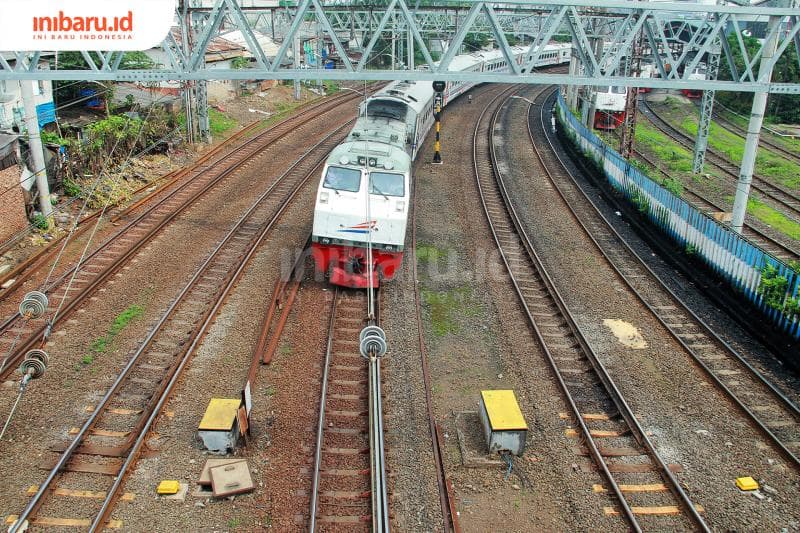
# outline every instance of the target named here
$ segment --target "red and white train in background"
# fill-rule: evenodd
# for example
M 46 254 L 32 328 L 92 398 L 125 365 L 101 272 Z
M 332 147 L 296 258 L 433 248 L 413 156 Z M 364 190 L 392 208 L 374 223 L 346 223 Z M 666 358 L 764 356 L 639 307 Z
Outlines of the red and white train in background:
M 326 161 L 317 193 L 314 215 L 311 250 L 317 272 L 325 274 L 333 284 L 357 288 L 369 288 L 372 271 L 372 286 L 391 280 L 401 267 L 411 195 L 413 163 L 434 121 L 434 92 L 430 81 L 411 82 L 401 81 L 391 83 L 370 97 L 360 106 L 359 117 L 345 141 L 332 150 Z M 507 71 L 509 66 L 501 50 L 478 52 L 454 57 L 449 69 L 468 72 Z M 535 67 L 565 64 L 571 60 L 571 44 L 547 44 Z M 444 106 L 477 84 L 472 82 L 448 82 L 442 95 Z M 521 65 L 525 63 L 529 47 L 513 47 L 514 60 Z M 372 265 L 368 264 L 368 242 L 372 249 Z
M 626 87 L 616 86 L 603 86 L 595 89 L 592 93 L 593 104 L 596 111 L 593 121 L 594 129 L 612 130 L 622 125 L 624 120 L 627 97 Z M 701 63 L 688 75 L 688 80 L 705 80 L 707 73 L 706 66 Z M 642 65 L 640 75 L 643 78 L 659 77 L 654 65 Z M 702 91 L 695 89 L 681 89 L 682 94 L 690 98 L 698 98 L 702 96 Z M 640 88 L 638 92 L 643 93 L 651 92 L 649 88 Z

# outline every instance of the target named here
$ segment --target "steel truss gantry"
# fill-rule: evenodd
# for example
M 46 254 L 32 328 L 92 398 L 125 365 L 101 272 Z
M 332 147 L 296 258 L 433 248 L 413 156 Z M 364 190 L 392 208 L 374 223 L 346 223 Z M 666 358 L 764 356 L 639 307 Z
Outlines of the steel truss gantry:
M 769 72 L 782 55 L 800 47 L 798 9 L 721 5 L 716 6 L 612 0 L 519 0 L 500 4 L 480 1 L 463 2 L 471 7 L 451 26 L 442 26 L 450 33 L 449 48 L 439 63 L 433 60 L 428 40 L 435 24 L 433 11 L 417 11 L 410 0 L 388 0 L 370 9 L 372 19 L 361 21 L 362 28 L 373 24 L 370 41 L 364 46 L 360 60 L 349 58 L 345 44 L 352 33 L 356 17 L 348 15 L 341 1 L 329 7 L 324 0 L 300 0 L 296 8 L 286 8 L 291 15 L 291 23 L 280 36 L 281 45 L 275 57 L 268 57 L 253 34 L 258 12 L 240 7 L 235 0 L 217 0 L 214 7 L 193 18 L 197 38 L 187 50 L 168 35 L 161 45 L 169 59 L 168 64 L 149 70 L 120 70 L 121 52 L 84 53 L 89 70 L 43 70 L 38 67 L 39 51 L 13 52 L 12 62 L 0 57 L 0 79 L 43 79 L 141 81 L 240 79 L 423 80 L 470 81 L 541 84 L 638 86 L 642 87 L 800 94 L 800 83 L 773 83 L 758 75 L 756 65 Z M 512 54 L 506 36 L 526 15 L 531 18 L 530 59 L 510 72 L 463 73 L 450 70 L 450 64 L 468 33 L 487 32 L 507 58 Z M 209 69 L 202 62 L 209 44 L 221 30 L 241 29 L 255 61 L 250 69 Z M 378 38 L 399 24 L 412 36 L 409 40 L 424 59 L 415 70 L 398 70 L 373 64 Z M 320 70 L 298 68 L 289 61 L 291 44 L 307 35 L 309 25 L 316 25 L 338 54 L 337 68 Z M 531 67 L 538 60 L 539 46 L 559 34 L 568 34 L 584 67 L 581 76 L 539 72 Z M 740 36 L 731 47 L 723 36 L 745 20 L 774 20 L 770 27 L 778 43 L 775 55 L 763 63 L 761 50 L 751 56 Z M 711 53 L 715 42 L 723 42 L 722 58 L 734 73 L 733 80 L 688 80 L 689 73 Z M 623 73 L 621 60 L 632 53 L 634 36 L 641 30 L 645 37 L 644 61 L 653 61 L 661 78 L 641 79 Z M 615 43 L 596 57 L 590 43 L 600 31 Z M 681 52 L 673 52 L 670 43 L 679 38 L 684 42 Z M 746 59 L 741 73 L 734 61 L 737 53 Z M 188 24 L 185 18 L 177 17 L 177 25 Z

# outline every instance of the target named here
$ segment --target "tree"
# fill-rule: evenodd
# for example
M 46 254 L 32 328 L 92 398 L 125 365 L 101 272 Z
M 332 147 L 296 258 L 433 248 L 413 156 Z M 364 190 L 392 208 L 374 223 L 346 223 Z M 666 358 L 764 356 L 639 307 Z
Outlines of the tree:
M 774 122 L 795 123 L 800 123 L 800 95 L 770 94 L 768 100 L 766 118 Z M 783 83 L 797 83 L 800 79 L 800 70 L 798 66 L 797 51 L 791 46 L 780 58 L 773 69 L 772 81 Z M 749 114 L 752 107 L 753 94 L 748 93 L 718 92 L 717 98 L 723 105 L 743 114 Z M 745 70 L 745 61 L 739 48 L 736 35 L 732 33 L 727 38 L 733 55 L 734 63 L 740 77 Z M 747 54 L 751 59 L 756 55 L 761 46 L 759 40 L 753 37 L 742 36 Z M 728 62 L 725 57 L 721 57 L 719 75 L 720 80 L 732 80 L 733 78 Z M 760 61 L 753 68 L 753 72 L 757 75 Z

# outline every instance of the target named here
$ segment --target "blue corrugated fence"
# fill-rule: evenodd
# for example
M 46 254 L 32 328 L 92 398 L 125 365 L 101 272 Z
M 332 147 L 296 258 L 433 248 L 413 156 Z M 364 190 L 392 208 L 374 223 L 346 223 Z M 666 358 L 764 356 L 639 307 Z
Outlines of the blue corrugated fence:
M 785 305 L 783 310 L 776 309 L 768 305 L 758 288 L 762 281 L 762 272 L 768 264 L 775 268 L 777 276 L 782 276 L 788 281 L 784 303 L 791 297 L 797 298 L 800 282 L 797 272 L 729 228 L 723 225 L 655 182 L 632 165 L 585 126 L 568 110 L 563 98 L 559 94 L 557 110 L 562 122 L 574 135 L 575 140 L 585 154 L 594 159 L 603 169 L 605 175 L 612 186 L 619 191 L 644 214 L 682 247 L 698 256 L 734 288 L 757 306 L 781 329 L 796 339 L 800 338 L 800 318 Z

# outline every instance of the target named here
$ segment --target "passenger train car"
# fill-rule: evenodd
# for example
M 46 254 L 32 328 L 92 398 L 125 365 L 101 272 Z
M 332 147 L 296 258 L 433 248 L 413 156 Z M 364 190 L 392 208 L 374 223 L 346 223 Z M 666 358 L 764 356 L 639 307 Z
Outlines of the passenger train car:
M 693 81 L 698 81 L 705 80 L 707 76 L 707 69 L 705 65 L 701 63 L 693 69 L 691 73 L 688 76 L 688 80 Z M 682 89 L 681 91 L 686 97 L 693 98 L 698 98 L 702 96 L 702 91 L 697 89 Z
M 594 100 L 595 114 L 593 124 L 596 129 L 612 130 L 620 126 L 624 119 L 627 91 L 625 87 L 621 86 L 606 86 L 602 87 L 598 87 L 593 91 L 592 96 Z
M 434 122 L 434 92 L 430 81 L 418 82 L 400 81 L 391 83 L 371 96 L 360 106 L 359 117 L 345 141 L 332 150 L 326 161 L 317 193 L 313 224 L 311 250 L 317 272 L 325 274 L 334 285 L 368 289 L 372 270 L 372 286 L 391 280 L 401 266 L 410 201 L 412 181 L 411 169 L 426 135 Z M 449 69 L 469 72 L 508 71 L 507 61 L 501 51 L 483 51 L 454 57 Z M 547 66 L 569 62 L 571 53 L 571 44 L 546 45 L 536 66 Z M 444 106 L 477 84 L 471 82 L 448 82 L 442 96 Z M 523 66 L 528 47 L 513 47 L 514 61 Z M 368 264 L 368 244 L 372 247 L 372 265 Z

